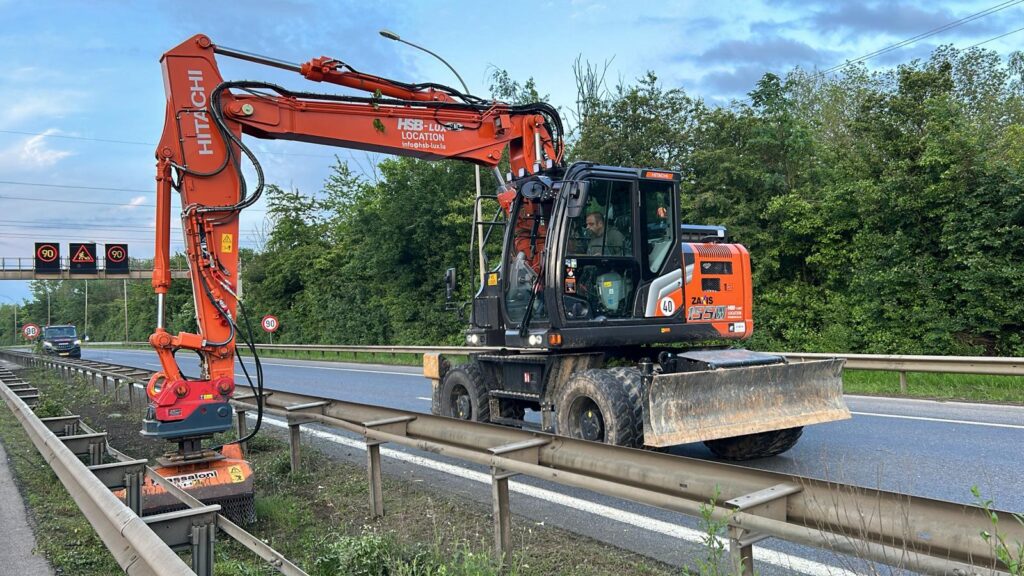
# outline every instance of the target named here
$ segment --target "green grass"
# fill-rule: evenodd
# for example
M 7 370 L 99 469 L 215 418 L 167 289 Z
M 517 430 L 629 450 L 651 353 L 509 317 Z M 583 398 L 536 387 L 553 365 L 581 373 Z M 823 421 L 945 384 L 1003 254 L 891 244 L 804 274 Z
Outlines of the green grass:
M 895 372 L 888 372 L 857 370 L 845 370 L 844 375 L 844 393 L 900 397 L 931 398 L 935 399 L 1018 404 L 1024 404 L 1024 377 L 975 375 L 967 374 L 907 373 L 907 391 L 905 395 L 900 392 L 899 374 Z

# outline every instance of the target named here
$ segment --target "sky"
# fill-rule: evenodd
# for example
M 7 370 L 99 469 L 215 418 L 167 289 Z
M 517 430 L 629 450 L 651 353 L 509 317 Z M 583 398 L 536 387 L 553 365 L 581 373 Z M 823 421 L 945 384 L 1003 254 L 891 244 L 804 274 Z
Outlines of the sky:
M 870 68 L 887 67 L 926 56 L 941 43 L 964 48 L 983 42 L 1004 57 L 1021 46 L 1024 32 L 989 41 L 1024 26 L 1024 0 L 847 2 L 842 0 L 701 2 L 681 1 L 520 0 L 513 2 L 467 1 L 321 2 L 297 0 L 252 0 L 244 3 L 177 0 L 173 2 L 0 0 L 0 256 L 7 267 L 29 262 L 36 242 L 59 242 L 66 258 L 69 242 L 128 243 L 131 256 L 145 258 L 153 254 L 154 150 L 162 129 L 165 100 L 159 60 L 162 53 L 200 32 L 217 44 L 299 64 L 321 55 L 343 60 L 355 69 L 403 81 L 460 85 L 449 68 L 429 54 L 378 35 L 385 28 L 442 56 L 457 70 L 474 94 L 486 96 L 494 70 L 505 70 L 518 82 L 532 78 L 553 105 L 572 110 L 576 95 L 573 63 L 578 59 L 607 69 L 607 84 L 630 83 L 652 70 L 664 88 L 684 88 L 688 94 L 720 105 L 745 95 L 765 71 L 783 74 L 795 67 L 823 70 L 993 7 L 995 12 L 867 61 Z M 311 195 L 320 190 L 337 156 L 357 169 L 369 169 L 374 159 L 364 153 L 300 143 L 249 140 L 270 182 Z M 273 81 L 289 88 L 346 93 L 344 88 L 307 82 L 296 74 L 220 56 L 218 61 L 224 79 Z M 263 202 L 242 213 L 240 245 L 258 248 L 269 227 Z M 29 296 L 27 281 L 0 281 L 0 306 Z M 176 229 L 171 250 L 183 248 Z

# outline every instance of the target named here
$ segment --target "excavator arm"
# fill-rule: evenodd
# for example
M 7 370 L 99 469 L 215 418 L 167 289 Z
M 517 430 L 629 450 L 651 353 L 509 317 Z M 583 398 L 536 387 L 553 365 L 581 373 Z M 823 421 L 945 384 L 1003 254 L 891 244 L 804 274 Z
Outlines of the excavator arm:
M 431 160 L 458 159 L 493 169 L 504 190 L 502 203 L 507 206 L 515 187 L 503 182 L 497 168 L 506 148 L 515 179 L 561 166 L 561 125 L 556 111 L 546 104 L 514 105 L 480 99 L 437 84 L 407 84 L 359 72 L 339 60 L 321 56 L 300 65 L 217 46 L 205 35 L 196 35 L 163 55 L 162 64 L 167 101 L 164 128 L 157 150 L 157 217 L 153 285 L 158 301 L 157 329 L 149 338 L 163 367 L 146 388 L 151 400 L 143 433 L 173 440 L 203 437 L 231 427 L 231 411 L 227 402 L 234 390 L 234 356 L 239 334 L 238 287 L 239 212 L 257 200 L 264 184 L 259 162 L 242 140 L 244 136 L 301 141 Z M 170 285 L 171 196 L 176 191 L 180 194 L 186 255 L 190 267 L 199 334 L 167 332 L 164 319 L 164 299 Z M 296 72 L 311 81 L 331 83 L 366 92 L 366 97 L 292 91 L 269 83 L 249 81 L 224 82 L 217 64 L 217 54 Z M 199 378 L 185 378 L 173 355 L 181 349 L 198 353 L 202 361 Z M 254 166 L 258 182 L 250 192 L 241 170 L 243 156 Z

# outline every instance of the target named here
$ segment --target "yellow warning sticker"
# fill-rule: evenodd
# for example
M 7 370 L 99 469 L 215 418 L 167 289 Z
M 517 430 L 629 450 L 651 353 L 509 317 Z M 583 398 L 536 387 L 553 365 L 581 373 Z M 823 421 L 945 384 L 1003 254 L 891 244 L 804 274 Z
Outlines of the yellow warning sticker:
M 488 286 L 496 286 L 498 283 L 498 274 L 496 273 L 490 273 L 487 278 L 487 282 Z
M 221 234 L 221 253 L 231 253 L 233 250 L 233 234 Z
M 245 478 L 243 473 L 241 467 L 237 466 L 231 466 L 227 469 L 232 480 L 232 482 L 237 483 L 244 482 Z

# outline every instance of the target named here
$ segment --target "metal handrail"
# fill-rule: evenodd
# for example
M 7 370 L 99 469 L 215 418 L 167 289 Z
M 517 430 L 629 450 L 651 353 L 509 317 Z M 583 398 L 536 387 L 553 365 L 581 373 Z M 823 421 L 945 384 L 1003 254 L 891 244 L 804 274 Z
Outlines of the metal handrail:
M 1024 376 L 1024 357 L 984 357 L 917 355 L 899 355 L 773 352 L 794 362 L 834 358 L 842 358 L 846 360 L 845 368 L 862 370 L 908 372 L 951 373 L 990 375 Z M 448 346 L 366 346 L 346 345 L 256 344 L 257 350 L 297 351 L 331 353 L 345 353 L 420 354 L 434 352 L 444 354 L 467 354 L 505 350 L 527 350 L 515 348 Z M 149 346 L 148 342 L 94 342 L 87 345 L 96 347 L 109 346 Z
M 840 552 L 925 573 L 950 574 L 958 573 L 1003 574 L 995 552 L 979 534 L 992 528 L 992 517 L 997 520 L 1000 532 L 1010 542 L 1024 542 L 1024 530 L 1011 513 L 995 510 L 988 512 L 979 507 L 714 462 L 612 446 L 541 433 L 279 391 L 264 398 L 268 411 L 326 424 L 362 435 L 369 442 L 392 442 L 492 467 L 492 471 L 514 472 L 692 515 L 701 513 L 710 499 L 717 499 L 712 516 L 739 529 Z M 782 506 L 773 512 L 739 506 L 736 502 L 755 500 L 780 489 Z M 112 376 L 126 377 L 96 365 L 46 359 L 47 364 Z M 537 451 L 525 458 L 505 455 L 512 447 L 533 445 Z M 404 421 L 403 430 L 374 426 Z M 232 401 L 244 409 L 253 410 L 254 406 Z
M 78 458 L 69 448 L 35 416 L 30 407 L 0 381 L 0 394 L 44 459 L 51 467 L 125 573 L 130 575 L 191 576 L 196 575 L 147 524 L 110 491 Z

